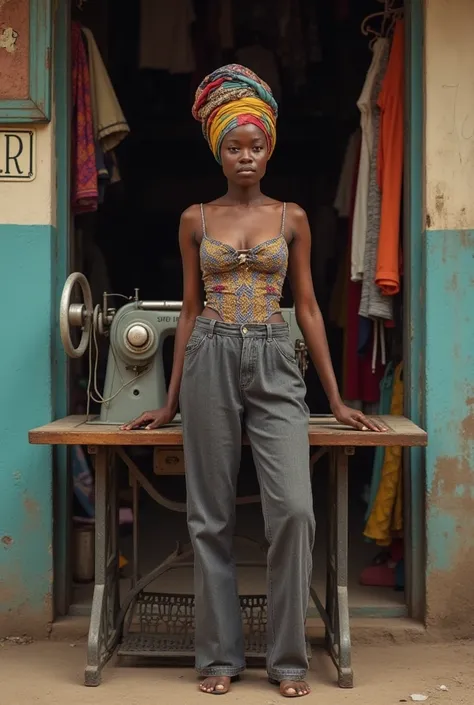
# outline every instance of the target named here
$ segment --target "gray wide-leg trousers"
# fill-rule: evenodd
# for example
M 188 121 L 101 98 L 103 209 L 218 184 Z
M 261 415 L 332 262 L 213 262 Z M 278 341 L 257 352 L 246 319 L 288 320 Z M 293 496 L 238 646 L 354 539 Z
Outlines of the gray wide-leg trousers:
M 267 669 L 270 677 L 279 681 L 287 679 L 300 680 L 305 678 L 308 666 L 305 639 L 305 622 L 309 596 L 315 526 L 309 470 L 308 411 L 305 401 L 305 385 L 297 364 L 286 324 L 229 324 L 199 317 L 186 349 L 180 401 L 183 426 L 189 531 L 194 550 L 196 622 L 195 645 L 197 671 L 204 676 L 235 676 L 245 669 L 243 631 L 232 547 L 236 512 L 236 487 L 241 455 L 242 433 L 246 432 L 250 442 L 259 480 L 267 539 L 270 546 L 268 554 L 268 640 Z

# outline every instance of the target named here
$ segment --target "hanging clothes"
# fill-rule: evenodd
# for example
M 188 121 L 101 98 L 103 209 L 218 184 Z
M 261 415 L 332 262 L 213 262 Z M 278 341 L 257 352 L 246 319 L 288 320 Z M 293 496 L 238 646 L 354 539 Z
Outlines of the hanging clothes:
M 367 538 L 374 540 L 378 545 L 387 546 L 391 544 L 393 538 L 399 537 L 403 527 L 403 498 L 402 475 L 402 448 L 398 446 L 385 448 L 381 478 L 375 501 L 365 527 L 364 534 Z M 390 412 L 391 415 L 403 415 L 404 398 L 402 374 L 403 370 L 403 363 L 400 363 L 395 369 L 393 381 L 393 388 Z
M 351 134 L 348 141 L 343 162 L 334 203 L 334 207 L 340 218 L 348 218 L 350 215 L 353 196 L 354 175 L 357 163 L 359 159 L 361 139 L 361 131 L 358 129 Z
M 359 166 L 359 160 L 357 157 L 352 177 L 352 187 L 350 213 L 348 224 L 347 275 L 348 282 L 346 292 L 347 299 L 346 306 L 346 323 L 344 341 L 344 358 L 343 391 L 344 400 L 348 402 L 358 401 L 371 404 L 379 402 L 379 384 L 384 372 L 380 359 L 374 366 L 372 362 L 372 347 L 371 342 L 377 334 L 374 324 L 370 321 L 369 328 L 369 334 L 361 347 L 361 327 L 362 321 L 358 314 L 361 295 L 361 282 L 354 282 L 350 280 L 350 255 L 352 242 L 352 218 L 353 218 Z M 361 144 L 359 140 L 359 156 Z
M 404 143 L 403 132 L 404 108 L 404 20 L 397 20 L 395 27 L 388 65 L 378 102 L 381 111 L 380 136 L 378 159 L 378 178 L 382 196 L 379 242 L 375 280 L 382 293 L 389 296 L 397 294 L 400 289 L 400 220 L 402 189 Z
M 167 71 L 172 74 L 192 74 L 195 70 L 196 64 L 192 41 L 191 28 L 196 19 L 192 0 L 174 0 L 170 2 L 159 2 L 155 0 L 141 0 L 141 19 L 139 64 L 141 69 L 151 69 Z
M 384 373 L 383 359 L 380 355 L 374 360 L 373 351 L 378 331 L 374 323 L 370 322 L 369 336 L 366 344 L 363 349 L 359 352 L 360 324 L 360 318 L 357 313 L 360 301 L 361 283 L 349 281 L 348 286 L 348 294 L 345 357 L 345 375 L 344 398 L 347 402 L 360 401 L 366 404 L 374 404 L 379 402 L 380 396 L 380 382 Z
M 353 221 L 351 256 L 351 280 L 356 281 L 362 280 L 364 275 L 364 263 L 367 225 L 368 196 L 370 172 L 370 162 L 373 149 L 374 133 L 372 116 L 371 99 L 375 82 L 379 73 L 380 66 L 385 47 L 388 42 L 386 38 L 378 38 L 374 44 L 372 60 L 357 105 L 361 114 L 361 130 L 362 136 L 359 169 Z
M 393 320 L 393 301 L 391 297 L 384 296 L 375 282 L 380 225 L 381 203 L 381 193 L 378 181 L 377 163 L 380 128 L 380 109 L 378 105 L 378 100 L 382 82 L 386 72 L 390 48 L 389 40 L 384 40 L 382 44 L 377 75 L 375 79 L 371 96 L 371 102 L 373 142 L 370 159 L 367 212 L 367 228 L 365 245 L 361 301 L 359 309 L 359 315 L 368 318 L 378 318 L 390 321 Z
M 71 158 L 72 164 L 72 192 L 71 197 L 73 213 L 89 212 L 97 210 L 98 204 L 98 178 L 91 98 L 91 85 L 88 61 L 85 43 L 80 26 L 77 22 L 73 22 L 71 30 L 72 66 L 72 106 L 73 116 Z
M 82 30 L 87 42 L 88 62 L 91 86 L 91 101 L 95 139 L 104 153 L 116 148 L 128 134 L 130 130 L 114 91 L 112 84 L 92 32 L 83 26 Z
M 373 509 L 375 502 L 382 475 L 382 470 L 384 462 L 385 448 L 378 445 L 375 450 L 371 483 L 367 510 L 365 520 L 367 521 Z M 394 368 L 392 362 L 389 362 L 387 366 L 382 380 L 380 384 L 380 399 L 377 411 L 377 415 L 389 415 L 393 393 Z

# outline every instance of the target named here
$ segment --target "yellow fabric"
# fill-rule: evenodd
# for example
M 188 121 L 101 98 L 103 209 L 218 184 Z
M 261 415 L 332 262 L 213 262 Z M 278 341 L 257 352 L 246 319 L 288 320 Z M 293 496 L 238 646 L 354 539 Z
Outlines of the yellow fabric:
M 273 153 L 276 141 L 276 118 L 274 112 L 270 106 L 259 98 L 246 97 L 224 104 L 216 110 L 209 128 L 209 142 L 213 153 L 217 155 L 220 151 L 220 144 L 222 135 L 226 133 L 232 124 L 232 129 L 238 125 L 238 117 L 245 115 L 250 115 L 262 122 L 262 126 L 266 134 L 268 134 L 269 156 Z
M 394 538 L 398 537 L 403 529 L 402 447 L 386 447 L 380 483 L 372 511 L 367 521 L 364 534 L 368 538 L 374 540 L 381 546 L 389 546 Z M 402 363 L 395 369 L 390 415 L 403 415 L 403 398 Z

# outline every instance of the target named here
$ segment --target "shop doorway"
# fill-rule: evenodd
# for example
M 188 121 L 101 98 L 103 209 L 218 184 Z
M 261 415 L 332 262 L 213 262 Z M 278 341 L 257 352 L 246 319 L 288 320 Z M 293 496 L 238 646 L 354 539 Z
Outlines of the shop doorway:
M 354 3 L 304 0 L 297 4 L 301 13 L 300 26 L 305 45 L 299 57 L 282 48 L 271 2 L 217 3 L 198 0 L 192 4 L 193 18 L 185 27 L 194 54 L 190 72 L 176 74 L 139 65 L 143 53 L 140 3 L 100 0 L 77 3 L 63 8 L 63 52 L 70 57 L 70 22 L 79 22 L 93 33 L 131 132 L 115 150 L 121 180 L 106 186 L 104 197 L 94 212 L 78 215 L 72 210 L 69 191 L 63 189 L 62 214 L 70 223 L 68 242 L 62 243 L 68 271 L 83 271 L 99 293 L 106 288 L 129 296 L 139 286 L 141 299 L 181 299 L 181 269 L 176 235 L 180 212 L 192 203 L 210 200 L 223 193 L 223 178 L 189 112 L 197 80 L 220 63 L 236 61 L 263 68 L 281 106 L 277 149 L 264 185 L 266 193 L 282 200 L 298 202 L 307 211 L 313 231 L 313 277 L 316 294 L 326 321 L 332 356 L 342 387 L 347 359 L 343 346 L 347 335 L 333 311 L 337 279 L 348 248 L 348 214 L 335 206 L 348 151 L 361 121 L 357 104 L 371 61 L 371 39 L 360 31 L 365 16 L 384 8 L 377 0 Z M 393 583 L 383 586 L 375 568 L 387 562 L 386 550 L 363 537 L 375 457 L 371 451 L 360 450 L 351 462 L 350 527 L 350 604 L 352 616 L 419 616 L 420 555 L 418 534 L 415 544 L 407 535 L 398 544 L 397 560 L 400 564 Z M 88 614 L 92 596 L 92 584 L 74 584 L 66 567 L 73 561 L 70 537 L 75 515 L 84 518 L 84 508 L 64 482 L 57 501 L 57 517 L 70 528 L 61 536 L 55 582 L 58 613 Z M 140 508 L 143 572 L 167 555 L 176 540 L 187 540 L 185 517 L 157 506 L 144 495 Z M 403 281 L 405 292 L 398 297 L 397 318 L 386 353 L 395 366 L 401 362 L 411 370 L 405 301 L 411 301 L 411 267 L 405 267 Z M 323 459 L 315 469 L 314 484 L 315 510 L 319 529 L 314 558 L 314 581 L 321 593 L 324 561 L 325 487 L 327 470 Z M 84 408 L 85 360 L 68 366 L 68 413 L 76 413 Z M 135 460 L 162 493 L 179 502 L 184 500 L 184 480 L 154 476 L 150 459 L 145 452 Z M 240 507 L 237 532 L 258 540 L 263 539 L 263 523 L 259 506 Z M 313 368 L 307 372 L 308 403 L 313 414 L 330 411 Z M 73 115 L 64 108 L 72 93 L 70 69 L 61 79 L 65 93 L 57 124 L 71 144 Z M 155 589 L 162 591 L 192 593 L 192 571 L 176 571 Z M 241 573 L 241 589 L 253 594 L 265 591 L 264 570 L 252 568 Z M 414 527 L 410 457 L 405 458 L 404 526 Z M 242 461 L 240 492 L 246 495 L 256 492 L 256 480 L 249 454 Z M 222 5 L 234 9 L 231 40 L 222 38 Z M 406 179 L 403 220 L 411 224 L 411 195 Z M 125 560 L 130 551 L 131 536 L 124 527 L 122 551 Z M 123 472 L 123 506 L 131 507 L 126 476 Z M 164 357 L 166 375 L 170 375 L 172 344 Z M 410 226 L 405 233 L 404 248 L 411 253 Z M 292 306 L 291 291 L 285 290 L 283 306 Z M 369 25 L 382 32 L 382 23 L 375 18 Z M 405 408 L 413 407 L 405 384 Z M 72 154 L 62 164 L 70 174 Z M 58 458 L 58 467 L 64 466 L 66 458 Z M 413 17 L 408 5 L 405 20 Z M 410 135 L 406 135 L 408 153 Z

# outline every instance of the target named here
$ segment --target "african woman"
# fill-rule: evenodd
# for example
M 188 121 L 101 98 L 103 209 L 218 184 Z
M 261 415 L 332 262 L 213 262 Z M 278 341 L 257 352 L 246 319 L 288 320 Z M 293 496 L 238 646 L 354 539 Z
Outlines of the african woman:
M 270 682 L 277 685 L 285 698 L 308 695 L 305 621 L 309 596 L 315 526 L 309 470 L 308 408 L 305 402 L 306 389 L 279 305 L 286 274 L 291 284 L 297 320 L 337 421 L 358 429 L 385 430 L 380 424 L 343 405 L 331 361 L 322 316 L 314 295 L 310 266 L 311 235 L 306 214 L 297 204 L 279 202 L 263 194 L 260 184 L 275 146 L 277 107 L 269 87 L 246 67 L 231 65 L 220 68 L 204 79 L 197 91 L 192 115 L 202 123 L 203 133 L 228 182 L 225 195 L 209 203 L 191 206 L 181 216 L 179 236 L 184 278 L 183 306 L 176 333 L 173 369 L 165 408 L 145 413 L 124 428 L 156 428 L 173 420 L 179 404 L 182 418 L 186 474 L 188 525 L 195 556 L 196 667 L 202 678 L 199 689 L 209 694 L 224 694 L 245 669 L 243 633 L 232 545 L 236 511 L 236 486 L 244 430 L 249 439 L 258 476 L 268 543 L 268 578 L 267 671 Z M 205 307 L 201 295 L 201 275 L 206 293 Z

